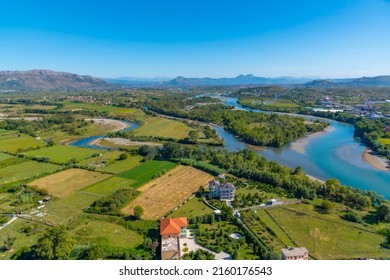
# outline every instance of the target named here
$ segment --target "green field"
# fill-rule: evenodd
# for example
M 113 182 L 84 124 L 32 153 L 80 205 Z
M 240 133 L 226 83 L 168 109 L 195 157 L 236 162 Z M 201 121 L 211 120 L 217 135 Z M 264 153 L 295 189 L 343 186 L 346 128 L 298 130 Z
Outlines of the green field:
M 37 148 L 42 147 L 45 145 L 42 141 L 37 140 L 31 136 L 19 134 L 20 135 L 18 138 L 17 134 L 15 137 L 7 138 L 1 138 L 0 136 L 0 151 L 16 152 L 20 152 Z
M 387 145 L 390 145 L 390 138 L 379 138 L 380 143 Z
M 123 160 L 118 160 L 114 163 L 103 167 L 101 168 L 97 168 L 97 170 L 115 173 L 120 173 L 126 170 L 128 170 L 140 165 L 141 163 L 142 157 L 140 156 L 129 156 L 127 159 Z
M 100 198 L 99 196 L 92 195 L 80 192 L 75 192 L 66 197 L 59 199 L 57 199 L 47 205 L 46 210 L 48 214 L 45 218 L 45 220 L 51 222 L 55 224 L 61 224 L 67 221 L 73 217 L 82 213 L 84 209 L 91 205 L 94 201 Z
M 178 209 L 168 216 L 169 217 L 184 217 L 191 218 L 204 215 L 213 213 L 213 209 L 209 208 L 206 204 L 204 204 L 201 198 L 193 197 L 187 202 L 182 206 L 178 208 Z
M 0 162 L 7 159 L 12 158 L 14 157 L 12 156 L 7 154 L 1 153 L 0 154 Z
M 0 260 L 10 259 L 11 256 L 20 248 L 25 246 L 29 247 L 35 244 L 41 236 L 42 232 L 44 232 L 47 226 L 37 223 L 33 223 L 19 218 L 13 222 L 5 228 L 0 231 L 0 243 L 2 247 L 4 241 L 8 235 L 16 238 L 13 246 L 12 247 L 13 251 L 0 251 Z M 24 233 L 22 230 L 28 226 L 35 228 L 29 233 Z
M 135 181 L 131 186 L 135 188 L 137 188 L 145 184 L 150 181 L 155 174 L 163 169 L 169 170 L 178 165 L 176 164 L 171 162 L 163 161 L 149 161 L 132 169 L 119 174 L 118 176 L 121 177 L 133 180 Z
M 96 153 L 96 150 L 81 148 L 70 146 L 55 145 L 55 146 L 40 149 L 27 152 L 26 155 L 33 157 L 47 157 L 51 160 L 57 163 L 66 163 L 71 159 L 75 159 L 79 161 L 91 156 Z
M 89 245 L 95 241 L 103 239 L 107 240 L 109 244 L 126 248 L 131 248 L 136 246 L 142 244 L 143 240 L 143 236 L 134 231 L 129 230 L 122 226 L 101 221 L 91 220 L 87 220 L 85 223 L 79 226 L 70 233 L 76 238 L 78 245 Z
M 98 195 L 102 195 L 102 196 L 111 194 L 117 190 L 125 188 L 129 188 L 134 181 L 132 180 L 127 179 L 118 177 L 112 177 L 108 179 L 100 182 L 99 182 L 84 189 L 83 190 L 84 192 L 93 193 Z
M 21 180 L 29 179 L 35 176 L 39 177 L 45 173 L 55 171 L 60 169 L 59 166 L 47 163 L 41 163 L 34 161 L 27 161 L 22 163 L 10 166 L 5 167 L 0 169 L 0 184 L 5 183 L 13 182 Z
M 384 237 L 374 232 L 369 232 L 360 226 L 355 223 L 351 223 L 340 219 L 336 221 L 333 217 L 327 220 L 327 215 L 315 212 L 312 205 L 289 205 L 288 208 L 280 207 L 276 207 L 268 209 L 268 213 L 277 223 L 271 222 L 263 217 L 263 221 L 279 235 L 280 230 L 286 232 L 282 235 L 288 234 L 297 245 L 306 247 L 309 251 L 310 255 L 318 259 L 347 259 L 363 257 L 374 258 L 389 257 L 389 251 L 384 249 L 380 249 L 380 243 L 384 241 Z M 298 210 L 300 213 L 290 211 L 287 209 Z M 265 214 L 260 212 L 260 218 Z M 280 239 L 286 239 L 280 234 Z
M 142 125 L 134 131 L 134 136 L 141 136 L 162 137 L 167 138 L 182 139 L 188 136 L 188 134 L 192 129 L 184 123 L 177 121 L 161 118 L 156 118 L 153 117 L 146 119 Z

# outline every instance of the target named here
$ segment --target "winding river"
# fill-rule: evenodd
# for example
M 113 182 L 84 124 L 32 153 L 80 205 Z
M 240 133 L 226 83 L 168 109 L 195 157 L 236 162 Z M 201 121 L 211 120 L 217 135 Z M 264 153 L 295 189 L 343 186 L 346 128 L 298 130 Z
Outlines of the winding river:
M 247 145 L 222 128 L 223 127 L 213 126 L 221 138 L 223 138 L 225 144 L 224 148 L 230 151 L 240 150 L 246 148 L 250 149 L 272 161 L 278 162 L 279 164 L 293 168 L 300 166 L 309 175 L 324 180 L 331 178 L 337 178 L 342 184 L 359 188 L 365 190 L 373 190 L 383 195 L 390 200 L 390 171 L 382 171 L 374 168 L 363 160 L 361 156 L 365 149 L 365 147 L 353 138 L 353 126 L 345 123 L 323 119 L 320 119 L 330 122 L 330 130 L 325 133 L 321 133 L 316 137 L 307 137 L 302 140 L 307 142 L 302 151 L 298 151 L 294 146 L 300 139 L 295 142 L 286 145 L 280 148 L 266 148 Z M 97 149 L 109 149 L 111 148 L 94 145 L 93 142 L 106 136 L 107 135 L 99 135 L 85 138 L 75 141 L 69 145 Z M 244 107 L 238 104 L 236 98 L 226 97 L 218 95 L 211 97 L 217 97 L 221 99 L 225 105 L 234 106 L 236 109 L 259 112 L 263 111 Z M 127 121 L 128 127 L 121 131 L 127 131 L 136 129 L 139 125 L 136 123 Z M 317 119 L 316 117 L 310 116 L 303 116 L 308 119 Z
M 322 134 L 317 137 L 308 137 L 303 153 L 299 152 L 292 148 L 296 142 L 291 143 L 279 148 L 269 148 L 259 149 L 255 147 L 247 145 L 240 141 L 231 134 L 220 127 L 214 127 L 218 133 L 225 141 L 225 148 L 230 151 L 239 150 L 244 148 L 248 148 L 265 157 L 269 160 L 276 161 L 282 165 L 294 168 L 300 165 L 305 172 L 310 175 L 323 180 L 331 178 L 337 178 L 342 184 L 359 188 L 365 190 L 373 190 L 390 200 L 390 171 L 382 171 L 375 168 L 363 160 L 361 156 L 365 149 L 364 146 L 353 138 L 354 129 L 352 125 L 343 123 L 336 121 L 327 120 L 330 124 L 330 128 L 328 132 Z M 241 110 L 263 112 L 260 110 L 252 109 L 239 105 L 236 98 L 220 96 L 211 96 L 220 98 L 225 105 L 229 105 Z M 312 119 L 317 119 L 312 116 L 305 116 L 305 118 Z

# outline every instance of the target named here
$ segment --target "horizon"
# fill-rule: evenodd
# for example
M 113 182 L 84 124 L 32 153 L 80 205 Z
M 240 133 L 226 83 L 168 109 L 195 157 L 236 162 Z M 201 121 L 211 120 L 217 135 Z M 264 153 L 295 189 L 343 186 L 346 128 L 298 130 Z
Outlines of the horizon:
M 143 2 L 118 0 L 114 3 L 85 1 L 81 3 L 73 0 L 59 3 L 43 0 L 39 7 L 28 1 L 4 2 L 0 14 L 0 55 L 2 59 L 2 66 L 5 70 L 18 69 L 25 71 L 31 69 L 47 69 L 111 79 L 132 77 L 146 79 L 158 77 L 178 77 L 205 78 L 235 77 L 245 73 L 267 78 L 288 77 L 326 79 L 382 76 L 390 72 L 390 17 L 390 0 L 334 0 L 313 2 L 305 0 L 291 1 L 281 0 L 272 2 L 248 0 L 238 2 L 218 0 L 202 4 L 195 0 L 181 1 L 176 0 Z

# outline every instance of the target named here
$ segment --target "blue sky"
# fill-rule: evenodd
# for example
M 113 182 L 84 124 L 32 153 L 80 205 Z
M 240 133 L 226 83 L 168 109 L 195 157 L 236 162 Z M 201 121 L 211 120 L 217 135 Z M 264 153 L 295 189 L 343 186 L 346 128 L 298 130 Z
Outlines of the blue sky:
M 238 1 L 164 0 L 143 0 L 81 1 L 32 1 L 14 0 L 1 2 L 0 15 L 0 70 L 50 69 L 104 77 L 174 77 L 180 75 L 188 77 L 228 77 L 251 73 L 258 76 L 273 77 L 277 76 L 318 77 L 352 77 L 390 74 L 390 0 L 307 0 L 284 1 L 242 0 Z

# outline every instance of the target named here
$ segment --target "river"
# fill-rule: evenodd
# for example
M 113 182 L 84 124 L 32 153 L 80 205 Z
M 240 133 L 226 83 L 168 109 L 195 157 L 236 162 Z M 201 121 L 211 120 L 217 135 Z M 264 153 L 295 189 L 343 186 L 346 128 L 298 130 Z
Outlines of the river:
M 335 121 L 327 120 L 330 124 L 331 129 L 317 137 L 307 137 L 307 143 L 304 148 L 304 153 L 297 152 L 293 147 L 295 143 L 291 143 L 279 148 L 265 148 L 259 149 L 255 147 L 247 145 L 222 128 L 214 126 L 219 135 L 224 139 L 225 145 L 225 149 L 232 151 L 248 148 L 265 157 L 269 160 L 275 161 L 282 165 L 294 168 L 299 165 L 307 174 L 323 180 L 332 178 L 336 178 L 344 185 L 351 186 L 365 190 L 373 190 L 390 200 L 390 171 L 383 171 L 376 169 L 362 159 L 362 154 L 366 148 L 362 144 L 353 138 L 354 129 L 352 125 Z M 229 105 L 241 110 L 263 112 L 260 110 L 252 109 L 239 105 L 236 98 L 211 95 L 221 99 L 225 105 Z M 316 117 L 310 116 L 303 116 L 309 119 L 316 119 Z

